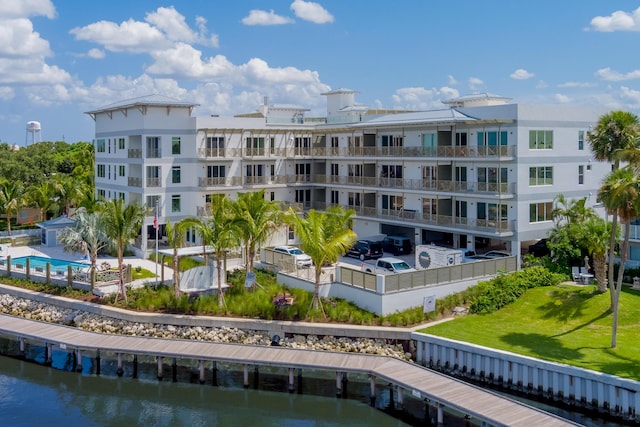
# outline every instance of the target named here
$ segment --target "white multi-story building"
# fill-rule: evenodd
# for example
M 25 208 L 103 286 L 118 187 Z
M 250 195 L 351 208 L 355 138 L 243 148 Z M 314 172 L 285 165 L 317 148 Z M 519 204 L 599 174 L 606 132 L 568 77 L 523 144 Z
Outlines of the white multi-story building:
M 195 105 L 157 96 L 133 99 L 88 112 L 95 119 L 96 189 L 99 196 L 143 203 L 150 207 L 157 206 L 161 225 L 168 219 L 173 223 L 187 216 L 204 215 L 212 194 L 223 193 L 234 199 L 237 193 L 265 189 L 267 198 L 297 205 L 303 209 L 321 209 L 336 204 L 356 210 L 354 229 L 360 237 L 383 234 L 408 236 L 415 244 L 434 243 L 471 250 L 503 249 L 517 256 L 529 241 L 545 237 L 553 225 L 551 214 L 554 198 L 562 192 L 568 199 L 587 197 L 589 205 L 595 205 L 597 190 L 611 165 L 594 161 L 586 140 L 587 131 L 605 111 L 565 105 L 528 105 L 509 103 L 509 99 L 485 94 L 452 99 L 441 109 L 419 112 L 388 112 L 372 110 L 355 102 L 355 91 L 343 89 L 327 92 L 327 115 L 323 118 L 309 118 L 305 108 L 269 105 L 268 99 L 256 113 L 232 117 L 192 116 Z M 148 239 L 156 235 L 152 227 L 154 211 L 150 209 L 138 247 L 145 253 Z M 276 237 L 280 244 L 295 241 L 293 234 L 284 232 Z M 189 242 L 196 243 L 196 236 L 188 236 Z

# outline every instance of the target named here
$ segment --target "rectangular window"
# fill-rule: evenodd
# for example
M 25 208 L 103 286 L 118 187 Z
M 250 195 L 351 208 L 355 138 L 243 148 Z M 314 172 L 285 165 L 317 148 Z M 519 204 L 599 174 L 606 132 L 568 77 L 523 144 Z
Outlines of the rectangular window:
M 147 158 L 160 158 L 161 156 L 160 137 L 147 137 L 146 142 Z
M 119 138 L 118 141 L 118 149 L 124 150 L 125 148 L 125 138 Z
M 207 166 L 207 178 L 223 178 L 226 176 L 225 171 L 225 166 L 223 165 L 211 165 Z
M 578 165 L 578 184 L 580 185 L 584 184 L 584 166 L 582 165 Z
M 332 148 L 337 148 L 339 145 L 339 138 L 337 137 L 331 137 L 330 143 Z
M 361 206 L 361 193 L 353 192 L 348 192 L 348 206 L 351 208 L 356 208 Z
M 172 212 L 180 212 L 181 210 L 181 200 L 180 195 L 172 195 Z
M 160 196 L 158 195 L 154 195 L 150 196 L 146 196 L 146 207 L 149 209 L 155 209 L 155 208 L 160 206 Z
M 105 199 L 106 197 L 106 191 L 101 189 L 98 189 L 98 198 L 101 199 Z
M 384 147 L 402 147 L 403 145 L 403 136 L 395 135 L 382 135 L 381 138 L 381 146 Z
M 101 178 L 104 178 L 106 174 L 106 169 L 104 164 L 98 164 L 97 167 L 97 176 Z
M 205 157 L 217 157 L 224 156 L 225 141 L 224 137 L 207 137 L 205 151 Z
M 121 192 L 119 192 L 118 196 L 120 200 L 124 201 L 125 199 L 125 193 Z
M 160 185 L 160 167 L 158 166 L 147 166 L 147 187 L 159 187 Z
M 106 150 L 105 139 L 97 139 L 96 142 L 96 151 L 99 152 L 105 152 Z
M 422 135 L 422 146 L 424 155 L 430 156 L 435 155 L 437 148 L 437 133 L 426 133 Z M 456 134 L 456 144 L 459 142 L 457 137 L 461 134 Z M 465 139 L 465 146 L 466 144 L 466 138 Z
M 179 137 L 172 137 L 172 153 L 173 155 L 177 155 L 181 154 L 181 138 Z
M 584 150 L 584 131 L 578 131 L 578 150 Z
M 552 211 L 553 209 L 552 202 L 545 202 L 541 203 L 536 203 L 530 204 L 530 223 L 541 222 L 545 222 L 552 221 Z
M 530 181 L 529 185 L 532 186 L 553 185 L 553 167 L 548 166 L 546 167 L 530 167 L 529 179 Z
M 477 138 L 478 146 L 496 146 L 500 145 L 502 146 L 507 145 L 507 131 L 488 131 L 486 132 L 477 132 Z
M 331 204 L 334 205 L 339 205 L 339 191 L 332 190 L 331 193 Z
M 172 168 L 172 183 L 180 183 L 181 181 L 181 167 L 179 166 L 175 166 L 173 167 Z
M 120 177 L 124 177 L 125 175 L 125 166 L 123 165 L 119 165 L 119 175 Z
M 333 176 L 338 176 L 339 174 L 339 165 L 334 163 L 330 164 L 330 175 Z
M 382 208 L 386 210 L 403 210 L 403 196 L 387 195 L 382 195 Z
M 553 130 L 530 130 L 529 133 L 529 148 L 533 150 L 552 149 L 553 147 Z

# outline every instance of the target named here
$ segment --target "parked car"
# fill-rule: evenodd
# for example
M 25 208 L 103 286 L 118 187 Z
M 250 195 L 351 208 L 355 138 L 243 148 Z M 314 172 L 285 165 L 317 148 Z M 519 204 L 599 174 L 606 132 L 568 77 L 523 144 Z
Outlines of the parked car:
M 536 257 L 542 257 L 550 254 L 550 250 L 547 246 L 547 239 L 545 238 L 540 240 L 534 244 L 529 246 L 528 251 L 528 253 Z
M 381 243 L 367 240 L 360 240 L 355 243 L 354 246 L 349 249 L 345 255 L 358 258 L 362 261 L 369 259 L 375 259 L 379 258 L 383 256 L 383 247 Z
M 312 265 L 312 260 L 310 256 L 306 254 L 300 249 L 296 247 L 292 246 L 274 246 L 274 251 L 291 255 L 294 259 L 297 266 L 308 267 Z
M 412 253 L 413 247 L 411 241 L 408 237 L 398 236 L 386 236 L 383 241 L 383 251 L 391 253 L 396 256 L 399 255 L 407 255 Z
M 376 260 L 375 264 L 365 264 L 362 266 L 362 270 L 367 272 L 379 274 L 399 273 L 406 272 L 412 272 L 417 271 L 408 264 L 408 263 L 401 259 L 390 257 L 384 257 Z
M 492 250 L 484 254 L 482 254 L 483 257 L 488 258 L 493 258 L 508 257 L 512 255 L 506 251 Z

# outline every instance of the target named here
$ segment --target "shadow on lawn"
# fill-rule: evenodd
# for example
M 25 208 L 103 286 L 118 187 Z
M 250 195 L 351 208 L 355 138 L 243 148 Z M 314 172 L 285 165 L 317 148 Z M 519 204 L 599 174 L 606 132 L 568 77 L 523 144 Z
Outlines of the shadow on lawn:
M 615 349 L 608 348 L 603 351 L 609 356 L 617 359 L 616 363 L 612 361 L 599 364 L 599 370 L 614 375 L 631 379 L 636 381 L 640 380 L 640 366 L 637 359 L 633 359 L 621 356 L 620 354 L 616 353 Z
M 558 339 L 540 334 L 534 333 L 510 333 L 502 337 L 501 340 L 510 345 L 519 347 L 528 350 L 528 354 L 545 359 L 551 359 L 565 361 L 577 360 L 583 357 L 580 351 L 564 347 Z
M 543 312 L 542 317 L 546 319 L 553 318 L 559 321 L 566 322 L 574 318 L 582 316 L 584 307 L 586 301 L 592 298 L 601 295 L 593 291 L 585 289 L 576 292 L 575 290 L 568 291 L 561 288 L 552 288 L 547 293 L 552 300 L 536 308 L 538 311 Z M 604 316 L 602 315 L 592 320 L 596 320 Z

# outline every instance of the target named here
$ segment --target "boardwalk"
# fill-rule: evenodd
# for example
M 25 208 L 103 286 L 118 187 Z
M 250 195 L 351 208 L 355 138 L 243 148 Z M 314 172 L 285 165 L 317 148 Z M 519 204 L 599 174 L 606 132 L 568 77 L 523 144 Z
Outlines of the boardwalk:
M 0 314 L 0 334 L 33 340 L 53 345 L 62 345 L 69 349 L 94 351 L 99 350 L 120 354 L 145 355 L 207 361 L 222 361 L 248 365 L 263 365 L 290 368 L 320 369 L 341 372 L 355 372 L 368 374 L 392 383 L 417 397 L 426 398 L 469 415 L 473 419 L 484 421 L 492 425 L 513 426 L 560 426 L 577 425 L 568 421 L 426 369 L 420 366 L 390 357 L 349 353 L 340 353 L 272 347 L 266 347 L 181 340 L 99 334 L 74 328 L 46 323 Z

